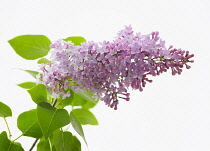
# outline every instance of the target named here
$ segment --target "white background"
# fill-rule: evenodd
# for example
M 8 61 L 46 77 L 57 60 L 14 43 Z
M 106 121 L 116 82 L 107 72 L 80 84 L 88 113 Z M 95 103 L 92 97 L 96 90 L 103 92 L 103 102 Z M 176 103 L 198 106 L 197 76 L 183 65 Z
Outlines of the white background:
M 158 77 L 151 78 L 155 81 L 147 85 L 143 92 L 131 91 L 131 102 L 120 102 L 118 111 L 106 107 L 102 101 L 92 111 L 97 117 L 99 122 L 99 126 L 84 126 L 85 135 L 89 145 L 89 151 L 210 151 L 210 145 L 210 51 L 210 2 L 207 0 L 142 0 L 74 0 L 0 0 L 0 94 L 0 100 L 10 106 L 13 110 L 13 117 L 8 119 L 14 139 L 22 133 L 16 127 L 16 118 L 21 112 L 29 110 L 37 106 L 31 101 L 28 93 L 24 90 L 15 85 L 19 83 L 34 80 L 31 76 L 16 68 L 36 70 L 37 68 L 36 61 L 27 61 L 16 55 L 10 46 L 7 41 L 19 35 L 30 34 L 42 34 L 47 36 L 53 41 L 71 36 L 82 36 L 89 40 L 99 41 L 106 40 L 112 40 L 116 35 L 117 31 L 123 29 L 125 25 L 132 25 L 135 31 L 147 34 L 153 31 L 159 31 L 162 39 L 166 40 L 166 44 L 187 50 L 195 54 L 194 58 L 195 62 L 190 70 L 184 70 L 181 76 L 171 76 L 170 71 Z M 17 140 L 22 143 L 25 149 L 28 150 L 34 140 L 26 137 Z M 6 130 L 4 121 L 0 118 L 0 131 Z M 83 151 L 88 151 L 83 142 Z

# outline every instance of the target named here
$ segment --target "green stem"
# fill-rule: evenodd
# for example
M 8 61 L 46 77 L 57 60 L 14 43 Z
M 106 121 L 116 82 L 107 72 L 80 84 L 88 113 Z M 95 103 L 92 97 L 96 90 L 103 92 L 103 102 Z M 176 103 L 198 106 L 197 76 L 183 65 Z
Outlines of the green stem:
M 10 139 L 12 135 L 7 121 L 5 117 L 4 116 L 4 120 L 6 124 L 8 130 L 9 136 Z
M 56 103 L 57 103 L 57 99 L 56 98 L 53 102 L 52 106 L 55 107 Z

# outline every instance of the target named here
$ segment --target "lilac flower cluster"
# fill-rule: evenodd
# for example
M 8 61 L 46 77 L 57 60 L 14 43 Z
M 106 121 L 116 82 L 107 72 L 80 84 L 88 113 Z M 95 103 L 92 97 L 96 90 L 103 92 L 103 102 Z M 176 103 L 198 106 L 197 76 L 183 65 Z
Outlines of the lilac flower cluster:
M 67 42 L 62 40 L 57 41 L 51 45 L 52 63 L 48 64 L 43 64 L 41 67 L 41 71 L 38 78 L 38 83 L 42 83 L 45 84 L 56 98 L 61 96 L 64 98 L 70 96 L 68 89 L 71 88 L 73 91 L 78 92 L 89 90 L 95 93 L 94 97 L 99 98 L 112 108 L 116 109 L 120 99 L 128 101 L 130 100 L 128 89 L 129 87 L 142 91 L 147 82 L 152 82 L 152 80 L 148 79 L 148 75 L 157 76 L 171 68 L 172 75 L 181 74 L 184 65 L 188 69 L 191 67 L 187 64 L 193 62 L 193 60 L 189 60 L 195 55 L 181 49 L 177 49 L 172 47 L 166 48 L 165 41 L 161 40 L 157 31 L 147 35 L 143 35 L 139 33 L 134 33 L 131 26 L 129 26 L 119 32 L 117 37 L 112 42 L 106 41 L 98 43 L 92 41 L 83 43 L 81 46 L 76 46 L 70 41 Z

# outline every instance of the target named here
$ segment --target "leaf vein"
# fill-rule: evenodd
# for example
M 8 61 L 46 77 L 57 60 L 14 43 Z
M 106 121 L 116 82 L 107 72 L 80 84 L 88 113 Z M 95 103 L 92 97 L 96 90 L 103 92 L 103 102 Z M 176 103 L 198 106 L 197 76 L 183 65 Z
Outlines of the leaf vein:
M 51 125 L 53 119 L 57 111 L 57 108 L 53 115 L 50 121 L 47 129 L 47 133 L 45 134 L 48 134 L 49 129 Z

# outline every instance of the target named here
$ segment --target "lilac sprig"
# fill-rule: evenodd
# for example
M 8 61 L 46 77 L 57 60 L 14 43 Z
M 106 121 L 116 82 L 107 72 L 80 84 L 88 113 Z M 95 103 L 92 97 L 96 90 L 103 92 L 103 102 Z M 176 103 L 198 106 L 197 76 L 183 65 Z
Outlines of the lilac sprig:
M 193 60 L 189 60 L 195 55 L 181 49 L 177 49 L 172 47 L 166 48 L 165 41 L 161 40 L 157 31 L 147 35 L 143 35 L 140 33 L 134 33 L 130 25 L 123 30 L 119 31 L 118 35 L 112 42 L 106 41 L 97 43 L 92 41 L 83 43 L 81 46 L 74 46 L 73 42 L 60 40 L 51 45 L 51 53 L 52 63 L 48 64 L 42 64 L 40 69 L 41 71 L 37 78 L 39 83 L 45 84 L 52 93 L 53 97 L 57 98 L 61 96 L 65 98 L 70 96 L 69 88 L 76 92 L 80 92 L 88 90 L 94 93 L 94 97 L 99 98 L 107 105 L 115 109 L 116 109 L 120 99 L 128 101 L 130 100 L 130 95 L 128 92 L 128 87 L 142 91 L 147 82 L 151 82 L 153 81 L 147 77 L 150 75 L 157 76 L 171 68 L 172 75 L 181 74 L 182 69 L 185 65 L 188 70 L 191 67 L 187 63 L 193 63 Z

